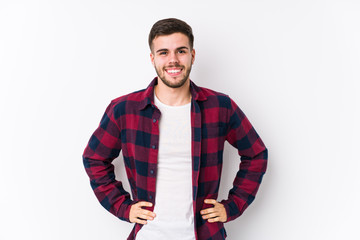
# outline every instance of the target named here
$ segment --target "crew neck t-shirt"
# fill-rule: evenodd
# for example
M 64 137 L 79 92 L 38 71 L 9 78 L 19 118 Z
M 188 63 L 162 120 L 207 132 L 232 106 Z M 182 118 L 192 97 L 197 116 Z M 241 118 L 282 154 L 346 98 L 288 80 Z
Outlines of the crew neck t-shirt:
M 180 106 L 170 106 L 163 103 L 154 95 L 155 104 L 161 112 L 161 117 L 159 121 L 159 140 L 158 161 L 156 181 L 156 191 L 154 212 L 157 214 L 153 221 L 148 220 L 146 225 L 143 226 L 136 236 L 136 240 L 166 240 L 170 239 L 195 240 L 193 207 L 192 196 L 192 171 L 191 148 L 191 103 Z

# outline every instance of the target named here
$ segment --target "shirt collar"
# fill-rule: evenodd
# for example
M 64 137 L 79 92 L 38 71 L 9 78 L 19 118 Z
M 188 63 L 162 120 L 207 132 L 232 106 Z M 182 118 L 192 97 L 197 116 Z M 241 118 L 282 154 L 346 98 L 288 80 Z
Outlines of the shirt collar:
M 142 94 L 142 99 L 139 106 L 140 110 L 144 109 L 145 108 L 149 105 L 154 105 L 154 89 L 155 85 L 157 85 L 158 78 L 156 76 L 151 82 L 149 85 Z M 207 100 L 207 98 L 201 88 L 196 85 L 195 83 L 190 80 L 190 90 L 192 97 L 193 100 L 198 101 L 203 101 Z

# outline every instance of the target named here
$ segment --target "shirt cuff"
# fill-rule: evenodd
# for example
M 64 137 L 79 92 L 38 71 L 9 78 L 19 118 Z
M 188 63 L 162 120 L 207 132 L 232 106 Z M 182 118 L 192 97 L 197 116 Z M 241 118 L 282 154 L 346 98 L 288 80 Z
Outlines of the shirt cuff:
M 130 199 L 127 199 L 122 203 L 120 207 L 117 215 L 119 219 L 129 222 L 130 222 L 129 216 L 131 207 L 134 204 L 138 202 L 139 201 L 134 201 Z
M 227 218 L 226 222 L 232 221 L 233 220 L 240 216 L 242 213 L 239 208 L 233 200 L 228 199 L 226 200 L 222 200 L 220 203 L 224 205 L 227 214 Z

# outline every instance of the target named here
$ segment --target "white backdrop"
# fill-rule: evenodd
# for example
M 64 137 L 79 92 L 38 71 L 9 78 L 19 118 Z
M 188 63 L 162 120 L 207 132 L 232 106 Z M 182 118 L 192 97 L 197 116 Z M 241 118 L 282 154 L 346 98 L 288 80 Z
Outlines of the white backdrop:
M 197 84 L 229 94 L 248 116 L 269 149 L 269 166 L 255 201 L 241 217 L 225 225 L 230 240 L 360 239 L 359 225 L 360 203 L 359 157 L 360 87 L 360 2 L 355 0 L 253 1 L 139 1 L 91 0 L 35 1 L 0 0 L 0 134 L 0 239 L 62 240 L 67 239 L 126 239 L 133 225 L 119 220 L 103 209 L 94 196 L 82 164 L 81 155 L 90 136 L 97 126 L 104 111 L 110 100 L 126 93 L 145 88 L 155 75 L 149 56 L 147 36 L 153 23 L 161 18 L 176 17 L 185 20 L 193 27 L 197 54 L 191 77 Z M 227 145 L 219 200 L 225 198 L 231 186 L 239 160 L 235 150 Z M 115 161 L 118 179 L 126 180 L 120 158 Z

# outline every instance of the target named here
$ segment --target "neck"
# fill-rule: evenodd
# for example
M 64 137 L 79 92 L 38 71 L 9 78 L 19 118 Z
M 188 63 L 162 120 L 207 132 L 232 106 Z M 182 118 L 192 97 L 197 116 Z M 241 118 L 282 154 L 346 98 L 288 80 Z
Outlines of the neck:
M 172 106 L 179 106 L 187 104 L 191 101 L 190 84 L 190 80 L 188 79 L 183 86 L 182 86 L 178 88 L 173 88 L 166 86 L 159 78 L 157 86 L 156 84 L 154 91 L 157 97 L 161 102 L 167 105 Z

